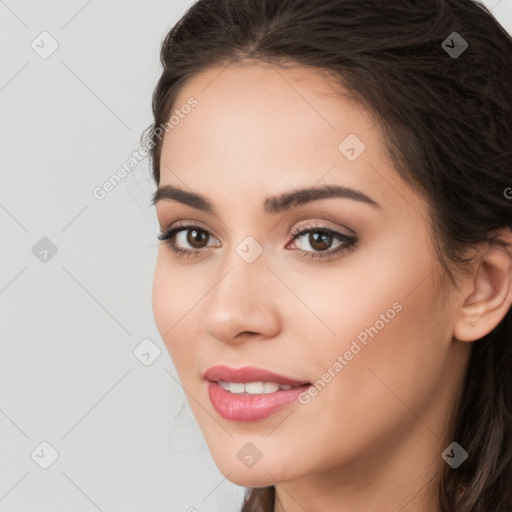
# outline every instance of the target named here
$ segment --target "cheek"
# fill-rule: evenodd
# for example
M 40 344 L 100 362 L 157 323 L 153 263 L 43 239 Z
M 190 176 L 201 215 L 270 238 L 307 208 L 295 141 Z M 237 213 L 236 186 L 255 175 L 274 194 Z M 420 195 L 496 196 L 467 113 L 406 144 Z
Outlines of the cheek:
M 318 315 L 335 333 L 325 333 L 320 323 L 313 318 L 307 325 L 322 329 L 321 344 L 313 343 L 307 334 L 301 337 L 307 350 L 302 356 L 310 362 L 312 377 L 318 379 L 318 397 L 312 397 L 310 405 L 321 415 L 322 404 L 328 404 L 327 409 L 333 411 L 333 424 L 347 422 L 346 411 L 350 409 L 350 416 L 360 418 L 385 417 L 392 421 L 392 416 L 407 410 L 403 403 L 422 410 L 439 381 L 451 337 L 449 330 L 449 312 L 443 309 L 442 299 L 438 296 L 435 285 L 435 264 L 425 243 L 412 245 L 408 239 L 395 237 L 392 245 L 373 252 L 361 253 L 361 257 L 352 259 L 350 265 L 331 277 L 309 282 L 302 277 L 303 289 Z M 362 422 L 363 428 L 372 429 L 378 422 Z
M 195 331 L 200 324 L 197 317 L 199 313 L 198 302 L 201 297 L 206 291 L 201 289 L 201 282 L 191 276 L 185 271 L 177 270 L 176 266 L 170 264 L 169 258 L 165 253 L 164 248 L 159 248 L 153 280 L 152 295 L 152 306 L 155 322 L 161 337 L 178 371 L 184 359 L 193 355 L 193 347 L 197 345 L 193 341 L 199 339 L 199 333 Z
M 159 249 L 153 278 L 152 293 L 152 307 L 154 319 L 162 339 L 165 341 L 165 333 L 172 325 L 168 318 L 168 314 L 173 312 L 172 304 L 174 300 L 168 285 L 170 278 L 169 273 L 165 271 L 165 267 L 161 253 L 161 249 Z
M 341 426 L 347 438 L 354 440 L 354 446 L 374 445 L 375 450 L 393 440 L 399 441 L 421 418 L 436 431 L 437 419 L 430 416 L 432 406 L 441 396 L 444 363 L 449 343 L 442 339 L 442 334 L 433 324 L 431 315 L 433 298 L 425 294 L 416 296 L 402 296 L 400 302 L 402 308 L 383 328 L 372 318 L 368 318 L 365 328 L 360 331 L 368 335 L 364 344 L 356 337 L 344 340 L 343 346 L 331 359 L 335 359 L 338 354 L 345 355 L 343 368 L 321 393 L 325 394 L 324 399 L 320 398 L 315 406 L 323 406 L 333 413 L 330 424 L 326 427 L 332 434 L 334 442 Z M 360 348 L 349 347 L 352 339 Z M 443 322 L 442 317 L 435 322 Z

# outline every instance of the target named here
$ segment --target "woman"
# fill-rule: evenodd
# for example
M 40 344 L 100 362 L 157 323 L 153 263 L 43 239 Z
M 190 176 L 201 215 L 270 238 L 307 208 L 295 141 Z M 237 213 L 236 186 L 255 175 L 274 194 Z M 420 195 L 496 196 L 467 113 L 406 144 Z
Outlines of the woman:
M 467 0 L 199 0 L 187 12 L 162 42 L 163 71 L 153 95 L 154 123 L 147 133 L 157 188 L 154 198 L 161 233 L 153 287 L 154 317 L 217 467 L 231 482 L 248 488 L 243 512 L 339 511 L 492 512 L 511 510 L 512 452 L 512 323 L 511 318 L 512 111 L 512 39 L 482 4 Z

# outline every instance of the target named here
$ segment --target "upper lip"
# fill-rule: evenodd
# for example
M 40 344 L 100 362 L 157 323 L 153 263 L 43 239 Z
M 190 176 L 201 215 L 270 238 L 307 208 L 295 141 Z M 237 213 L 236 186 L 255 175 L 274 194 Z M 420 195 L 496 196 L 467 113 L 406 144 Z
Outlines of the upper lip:
M 233 368 L 223 365 L 217 365 L 207 369 L 204 375 L 204 379 L 211 381 L 223 381 L 236 383 L 259 382 L 271 382 L 279 384 L 297 386 L 308 384 L 308 382 L 295 380 L 261 368 L 248 366 L 240 368 Z

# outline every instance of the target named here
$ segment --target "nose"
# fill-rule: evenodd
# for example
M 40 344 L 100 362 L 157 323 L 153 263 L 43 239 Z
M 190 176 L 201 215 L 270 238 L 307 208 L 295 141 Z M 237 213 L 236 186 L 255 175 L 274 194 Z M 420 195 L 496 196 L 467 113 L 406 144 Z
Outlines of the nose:
M 236 344 L 247 338 L 269 338 L 275 336 L 279 333 L 280 325 L 279 313 L 277 305 L 276 288 L 278 282 L 272 272 L 268 269 L 263 254 L 251 263 L 244 261 L 234 250 L 232 255 L 226 263 L 203 304 L 205 310 L 202 316 L 206 332 L 215 339 L 224 343 Z

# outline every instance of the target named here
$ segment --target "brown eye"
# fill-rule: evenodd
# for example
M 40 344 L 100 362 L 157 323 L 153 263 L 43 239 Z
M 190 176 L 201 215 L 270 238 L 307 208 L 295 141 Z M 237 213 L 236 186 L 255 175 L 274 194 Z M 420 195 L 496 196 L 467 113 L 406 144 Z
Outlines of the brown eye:
M 355 236 L 349 236 L 326 227 L 311 227 L 299 226 L 292 233 L 292 241 L 301 256 L 308 258 L 329 260 L 348 252 L 354 248 L 358 240 Z M 220 242 L 207 230 L 196 225 L 186 225 L 180 223 L 159 234 L 158 239 L 165 242 L 177 256 L 189 258 L 205 254 L 204 249 L 212 246 L 221 247 Z M 305 241 L 309 248 L 301 248 Z
M 358 241 L 357 237 L 344 234 L 323 226 L 310 226 L 300 225 L 291 232 L 293 246 L 297 249 L 300 255 L 306 258 L 321 260 L 322 259 L 328 261 L 338 256 L 345 254 L 354 249 Z
M 317 231 L 311 231 L 309 234 L 308 242 L 313 249 L 319 251 L 324 251 L 330 248 L 333 240 L 333 236 L 329 233 Z
M 167 230 L 159 234 L 158 239 L 165 242 L 178 256 L 188 257 L 197 256 L 205 251 L 202 250 L 214 245 L 220 247 L 220 243 L 205 229 L 195 225 L 184 225 L 178 222 L 178 225 Z
M 200 249 L 204 247 L 203 243 L 208 241 L 209 235 L 206 231 L 194 228 L 190 228 L 183 230 L 187 233 L 186 238 L 188 244 L 195 249 Z

